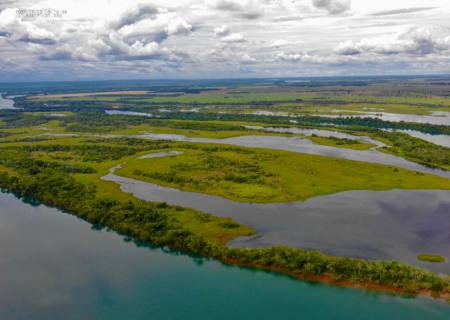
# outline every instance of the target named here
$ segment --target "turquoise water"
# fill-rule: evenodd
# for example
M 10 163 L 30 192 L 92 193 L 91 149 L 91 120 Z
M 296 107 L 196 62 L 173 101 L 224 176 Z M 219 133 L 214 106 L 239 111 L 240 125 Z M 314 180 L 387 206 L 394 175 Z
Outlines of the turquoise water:
M 357 290 L 303 282 L 279 274 L 225 265 L 215 261 L 138 245 L 113 232 L 97 230 L 87 223 L 73 216 L 45 206 L 25 203 L 10 194 L 0 193 L 0 319 L 285 319 L 450 319 L 450 305 L 443 302 L 422 298 L 406 298 Z

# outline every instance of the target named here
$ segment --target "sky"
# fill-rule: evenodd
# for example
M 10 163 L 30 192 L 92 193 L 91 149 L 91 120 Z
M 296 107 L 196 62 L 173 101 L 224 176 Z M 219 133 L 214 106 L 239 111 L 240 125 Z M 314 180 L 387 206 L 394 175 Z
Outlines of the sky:
M 178 78 L 239 78 L 373 75 L 450 74 L 450 1 L 446 0 L 184 0 L 158 0 L 152 1 L 130 0 L 0 0 L 0 82 L 59 80 Z

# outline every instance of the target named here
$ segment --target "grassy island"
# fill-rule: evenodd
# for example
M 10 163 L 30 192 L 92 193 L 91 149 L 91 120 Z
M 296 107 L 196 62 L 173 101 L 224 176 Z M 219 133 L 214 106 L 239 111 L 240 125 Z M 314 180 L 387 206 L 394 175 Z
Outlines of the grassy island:
M 335 147 L 352 149 L 355 150 L 366 150 L 375 147 L 375 145 L 370 143 L 359 140 L 355 140 L 343 138 L 329 137 L 321 137 L 314 135 L 310 136 L 308 139 L 318 144 Z
M 183 154 L 162 158 L 145 158 L 135 157 L 125 162 L 117 174 L 184 190 L 205 193 L 245 202 L 281 202 L 303 200 L 316 196 L 351 190 L 387 190 L 395 188 L 406 189 L 450 189 L 450 180 L 433 175 L 414 172 L 399 168 L 376 164 L 275 150 L 249 148 L 208 144 L 195 144 L 179 143 L 172 146 Z
M 438 255 L 430 254 L 419 254 L 417 257 L 419 260 L 424 261 L 436 263 L 441 263 L 446 261 L 446 258 L 442 256 Z

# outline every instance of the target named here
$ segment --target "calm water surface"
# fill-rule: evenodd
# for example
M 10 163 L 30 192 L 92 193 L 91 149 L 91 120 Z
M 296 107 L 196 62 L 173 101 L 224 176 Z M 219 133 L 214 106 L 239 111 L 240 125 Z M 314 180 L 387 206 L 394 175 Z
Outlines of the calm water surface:
M 450 262 L 434 263 L 419 261 L 417 255 L 423 253 L 432 253 L 450 257 L 450 191 L 428 190 L 350 191 L 312 198 L 303 202 L 273 203 L 265 204 L 245 203 L 229 200 L 221 197 L 198 193 L 182 191 L 116 175 L 113 171 L 102 179 L 118 183 L 124 192 L 129 192 L 143 200 L 161 202 L 193 208 L 219 216 L 231 218 L 256 230 L 259 235 L 234 240 L 231 244 L 235 246 L 258 247 L 281 245 L 320 250 L 329 254 L 376 259 L 395 259 L 443 273 L 450 274 Z
M 335 131 L 316 129 L 306 129 L 291 127 L 273 127 L 251 126 L 245 126 L 249 129 L 257 130 L 261 130 L 269 132 L 287 132 L 295 134 L 302 134 L 307 136 L 316 135 L 322 137 L 332 137 L 348 139 L 353 140 L 360 140 L 371 143 L 379 147 L 385 146 L 385 144 L 379 141 L 370 138 L 365 136 L 358 136 L 346 133 Z M 450 135 L 435 135 L 419 132 L 421 131 L 409 130 L 393 130 L 395 131 L 402 132 L 410 135 L 414 137 L 422 139 L 435 144 L 450 148 Z M 392 131 L 391 129 L 386 131 Z
M 418 131 L 412 130 L 397 130 L 397 131 L 405 133 L 417 138 L 439 145 L 450 148 L 450 135 L 435 135 L 424 133 Z
M 435 111 L 430 115 L 420 115 L 404 114 L 400 114 L 380 112 L 360 112 L 360 114 L 354 115 L 334 115 L 328 114 L 319 116 L 323 117 L 332 118 L 350 117 L 363 118 L 376 118 L 387 121 L 398 122 L 402 121 L 409 122 L 426 123 L 438 125 L 450 125 L 450 112 L 442 111 Z
M 217 262 L 147 247 L 139 247 L 113 232 L 94 230 L 91 225 L 73 216 L 42 205 L 30 205 L 19 200 L 10 194 L 0 193 L 0 318 L 9 320 L 22 319 L 150 319 L 154 320 L 165 319 L 331 319 L 339 320 L 358 319 L 400 319 L 419 320 L 450 319 L 450 304 L 425 298 L 407 298 L 297 281 L 283 275 L 243 268 L 226 266 Z
M 137 112 L 130 111 L 114 110 L 105 110 L 105 113 L 109 115 L 123 115 L 136 116 L 153 117 L 153 115 L 149 113 Z
M 364 150 L 355 150 L 343 148 L 339 148 L 316 144 L 310 140 L 300 137 L 266 136 L 242 136 L 222 139 L 202 138 L 193 138 L 177 134 L 164 134 L 147 133 L 138 135 L 129 135 L 128 137 L 140 138 L 156 140 L 163 140 L 180 141 L 204 143 L 216 143 L 240 146 L 249 147 L 266 148 L 290 151 L 309 154 L 313 154 L 331 157 L 395 166 L 415 171 L 434 174 L 445 177 L 450 177 L 450 171 L 435 169 L 413 162 L 407 160 L 400 157 L 378 151 L 374 149 Z M 119 135 L 97 135 L 101 137 L 111 137 L 109 138 L 119 137 Z
M 382 147 L 387 145 L 377 140 L 372 139 L 366 136 L 358 136 L 342 132 L 336 131 L 317 129 L 307 129 L 291 127 L 275 127 L 265 126 L 267 127 L 259 126 L 244 126 L 248 129 L 256 130 L 260 130 L 268 132 L 290 133 L 297 134 L 302 134 L 306 136 L 310 136 L 315 135 L 321 137 L 333 137 L 342 139 L 346 139 L 363 141 L 376 145 L 374 146 Z

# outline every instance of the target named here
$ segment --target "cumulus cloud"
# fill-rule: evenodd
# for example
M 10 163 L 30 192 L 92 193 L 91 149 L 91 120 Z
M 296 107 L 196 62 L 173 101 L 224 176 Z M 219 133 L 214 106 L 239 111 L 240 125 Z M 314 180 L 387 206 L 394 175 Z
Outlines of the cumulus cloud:
M 367 38 L 356 41 L 349 40 L 341 43 L 336 47 L 335 52 L 342 55 L 359 55 L 367 53 L 370 53 L 386 55 L 405 54 L 414 55 L 426 55 L 450 50 L 450 36 L 445 36 L 439 35 L 440 31 L 427 28 L 415 28 L 399 35 L 393 39 L 377 38 Z
M 147 44 L 139 41 L 137 41 L 129 47 L 126 53 L 128 57 L 142 59 L 149 59 L 157 58 L 162 56 L 169 55 L 170 51 L 166 48 L 161 47 L 159 43 L 153 42 Z
M 192 31 L 193 27 L 187 22 L 183 19 L 179 17 L 176 18 L 170 21 L 167 27 L 167 33 L 169 36 L 176 35 L 189 35 Z
M 277 48 L 289 45 L 289 42 L 287 40 L 281 39 L 277 39 L 279 40 L 276 40 L 271 43 L 270 43 L 269 47 L 273 48 Z
M 351 6 L 350 0 L 312 0 L 312 3 L 314 7 L 325 10 L 331 14 L 340 14 L 350 10 Z
M 222 42 L 227 43 L 241 43 L 246 41 L 244 37 L 241 33 L 233 33 L 226 25 L 222 25 L 222 26 L 214 28 L 214 35 L 219 38 Z
M 159 9 L 151 5 L 139 5 L 124 12 L 116 18 L 108 19 L 105 23 L 103 28 L 95 29 L 88 29 L 83 32 L 71 26 L 66 26 L 65 32 L 71 34 L 50 48 L 40 47 L 35 48 L 34 53 L 38 55 L 40 60 L 64 60 L 95 61 L 158 60 L 171 62 L 190 56 L 178 50 L 172 49 L 162 43 L 175 36 L 187 36 L 193 31 L 193 26 L 184 19 L 174 13 Z
M 0 35 L 7 38 L 11 41 L 19 41 L 31 43 L 44 44 L 54 44 L 57 39 L 56 35 L 52 32 L 44 28 L 38 26 L 28 21 L 23 21 L 16 13 L 16 8 L 4 9 L 0 14 Z
M 228 43 L 241 43 L 246 41 L 243 35 L 239 33 L 231 33 L 221 38 L 221 41 Z
M 55 0 L 0 0 L 0 70 L 0 78 L 6 77 L 6 70 L 34 73 L 40 70 L 47 74 L 54 72 L 57 78 L 61 67 L 65 74 L 85 73 L 86 69 L 95 67 L 96 72 L 119 72 L 124 78 L 145 70 L 155 72 L 186 72 L 186 76 L 237 76 L 242 72 L 258 72 L 262 75 L 300 75 L 306 72 L 316 74 L 330 70 L 343 73 L 360 68 L 363 73 L 384 70 L 421 70 L 430 65 L 442 72 L 450 72 L 449 23 L 450 3 L 442 0 L 427 0 L 426 5 L 409 8 L 398 8 L 399 3 L 382 1 L 369 3 L 364 0 L 352 0 L 352 9 L 348 0 L 180 0 L 176 1 L 148 0 L 64 0 L 64 8 L 69 12 L 63 19 L 26 18 L 16 14 L 16 8 L 43 8 L 59 2 Z M 92 10 L 82 10 L 89 5 Z
M 302 61 L 304 57 L 304 55 L 303 54 L 293 53 L 289 53 L 281 52 L 276 55 L 276 59 L 283 61 L 293 62 Z
M 286 62 L 294 63 L 299 62 L 303 63 L 322 64 L 334 64 L 343 62 L 344 60 L 338 56 L 329 55 L 325 55 L 306 53 L 294 53 L 278 52 L 275 56 L 275 60 Z
M 225 11 L 229 12 L 238 17 L 245 19 L 257 19 L 263 15 L 263 11 L 261 10 L 262 6 L 261 2 L 250 0 L 212 0 L 214 1 L 209 1 L 210 5 L 214 8 L 218 10 Z
M 226 36 L 230 34 L 230 30 L 229 29 L 226 25 L 222 25 L 222 26 L 214 28 L 214 32 L 215 36 L 219 36 L 218 37 L 222 36 Z
M 125 26 L 134 24 L 137 22 L 146 18 L 154 18 L 158 14 L 159 10 L 158 8 L 150 4 L 139 4 L 141 5 L 134 6 L 121 14 L 119 18 L 111 22 L 111 26 L 115 29 L 119 29 Z
M 168 38 L 168 37 L 176 35 L 189 35 L 193 29 L 192 25 L 182 18 L 166 12 L 162 12 L 156 7 L 149 5 L 139 6 L 135 9 L 130 10 L 120 16 L 118 19 L 110 21 L 109 25 L 113 28 L 106 32 L 113 33 L 117 33 L 126 42 L 130 44 L 137 42 L 137 41 L 149 43 L 153 42 L 160 43 Z
M 246 53 L 241 56 L 240 62 L 244 64 L 253 64 L 258 62 L 259 61 L 255 58 Z

